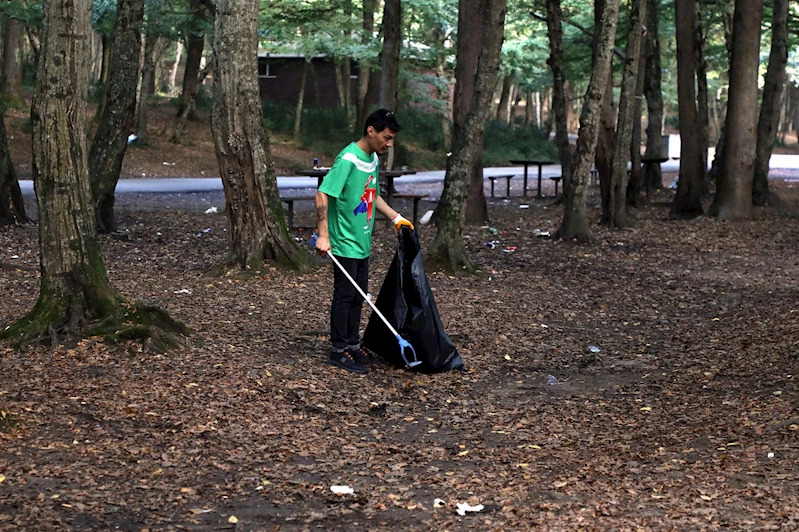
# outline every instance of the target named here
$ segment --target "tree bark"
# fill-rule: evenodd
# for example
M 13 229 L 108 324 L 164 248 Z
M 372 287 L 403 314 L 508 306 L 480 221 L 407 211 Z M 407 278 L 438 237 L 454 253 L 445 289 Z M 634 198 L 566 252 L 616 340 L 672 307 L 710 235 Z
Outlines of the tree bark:
M 732 57 L 730 71 L 730 83 L 727 118 L 725 125 L 725 149 L 715 197 L 709 213 L 721 220 L 741 220 L 750 218 L 752 207 L 752 185 L 756 153 L 757 118 L 758 72 L 760 40 L 760 28 L 763 12 L 763 0 L 736 0 L 735 4 Z
M 627 192 L 627 205 L 638 209 L 644 205 L 642 195 L 644 180 L 644 170 L 642 166 L 641 148 L 642 140 L 642 125 L 644 85 L 646 72 L 646 53 L 643 42 L 640 47 L 640 59 L 636 83 L 636 90 L 632 137 L 630 148 L 631 171 Z M 650 3 L 645 0 L 645 7 Z M 644 16 L 643 21 L 647 20 Z
M 184 45 L 182 40 L 178 40 L 176 44 L 176 52 L 175 59 L 170 75 L 169 82 L 170 94 L 174 94 L 177 86 L 176 83 L 177 72 L 182 56 Z
M 571 179 L 572 150 L 568 139 L 568 118 L 565 88 L 565 75 L 563 71 L 563 37 L 561 0 L 548 0 L 547 5 L 547 18 L 548 36 L 550 44 L 550 55 L 548 61 L 553 77 L 553 107 L 555 119 L 556 139 L 562 171 L 562 179 L 564 190 L 568 187 Z M 540 128 L 540 114 L 539 105 L 536 105 L 537 109 L 536 116 L 536 123 Z M 528 95 L 528 107 L 531 100 Z M 537 101 L 540 102 L 540 95 Z
M 696 14 L 694 0 L 675 0 L 677 55 L 679 117 L 681 142 L 680 169 L 677 191 L 672 206 L 670 215 L 675 218 L 690 218 L 701 215 L 705 212 L 702 203 L 702 164 L 700 140 L 700 126 L 698 121 L 695 84 L 696 64 L 695 40 Z
M 159 309 L 129 304 L 109 283 L 100 251 L 91 196 L 86 151 L 86 103 L 91 0 L 45 0 L 41 54 L 31 115 L 33 131 L 33 175 L 39 211 L 40 291 L 36 304 L 28 314 L 0 334 L 17 346 L 63 335 L 74 337 L 84 335 L 103 336 L 111 340 L 146 337 L 153 341 L 152 347 L 160 349 L 177 344 L 172 332 L 187 333 L 187 329 Z
M 295 112 L 295 120 L 293 132 L 293 141 L 300 141 L 301 122 L 304 103 L 304 95 L 306 86 L 307 76 L 309 68 L 309 62 L 305 60 L 301 77 L 299 93 L 298 94 L 298 100 Z
M 383 35 L 383 46 L 381 62 L 381 72 L 380 107 L 394 111 L 397 109 L 399 65 L 401 42 L 401 0 L 385 0 L 382 31 Z
M 756 206 L 764 206 L 769 204 L 770 194 L 768 182 L 769 163 L 773 150 L 778 130 L 781 103 L 785 86 L 788 55 L 788 22 L 789 0 L 774 0 L 773 7 L 771 42 L 771 48 L 767 72 L 765 76 L 763 94 L 757 131 L 756 159 L 753 180 L 752 202 Z
M 197 121 L 196 106 L 197 85 L 201 82 L 199 75 L 201 68 L 205 39 L 203 26 L 206 22 L 207 11 L 201 0 L 190 0 L 190 10 L 192 15 L 190 32 L 188 43 L 180 104 L 176 115 L 180 117 L 185 114 L 187 120 Z
M 663 116 L 662 79 L 661 56 L 659 34 L 659 0 L 648 0 L 647 14 L 646 55 L 646 69 L 644 85 L 644 93 L 647 103 L 647 114 L 648 118 L 646 134 L 647 138 L 645 154 L 647 158 L 662 158 L 661 136 Z M 650 191 L 662 189 L 662 175 L 660 165 L 649 165 L 646 170 L 644 177 L 644 185 L 647 201 L 650 197 Z
M 257 73 L 257 51 L 258 41 L 257 24 L 258 0 L 217 0 L 215 17 L 212 128 L 217 158 L 225 192 L 229 234 L 229 253 L 224 269 L 229 267 L 259 270 L 265 261 L 272 261 L 291 268 L 303 268 L 308 260 L 288 233 L 283 213 L 267 134 L 263 125 Z
M 3 37 L 2 88 L 0 92 L 0 98 L 7 103 L 18 105 L 24 105 L 24 98 L 22 90 L 22 73 L 21 46 L 24 33 L 24 25 L 14 18 L 8 17 L 5 22 Z
M 580 128 L 575 153 L 572 164 L 572 177 L 568 187 L 564 187 L 565 205 L 563 221 L 553 238 L 567 240 L 594 241 L 586 218 L 585 199 L 588 179 L 598 139 L 601 108 L 610 77 L 611 61 L 614 48 L 619 9 L 619 0 L 607 0 L 604 4 L 599 21 L 592 75 L 586 94 L 580 120 Z
M 8 147 L 8 142 L 4 122 L 4 117 L 2 112 L 0 112 L 0 225 L 20 224 L 29 222 L 25 209 L 24 203 L 17 177 L 10 155 Z
M 510 118 L 511 96 L 514 80 L 513 74 L 507 74 L 502 81 L 502 87 L 496 117 L 498 121 L 506 125 L 510 125 Z
M 710 194 L 710 183 L 707 174 L 709 139 L 709 131 L 710 121 L 709 117 L 708 71 L 708 67 L 704 50 L 706 40 L 702 24 L 699 0 L 695 0 L 694 5 L 695 13 L 694 48 L 696 55 L 697 99 L 697 118 L 699 130 L 699 147 L 701 163 L 700 175 L 703 197 Z
M 612 163 L 612 177 L 610 191 L 610 215 L 607 224 L 612 228 L 623 228 L 628 226 L 627 201 L 627 189 L 629 181 L 627 166 L 630 159 L 630 151 L 633 129 L 634 114 L 636 106 L 636 88 L 641 57 L 640 53 L 642 34 L 642 25 L 646 12 L 646 0 L 632 0 L 630 11 L 630 26 L 625 57 L 618 117 Z
M 127 140 L 134 123 L 136 107 L 136 93 L 139 71 L 139 61 L 141 49 L 141 30 L 143 21 L 145 0 L 117 0 L 117 14 L 113 35 L 107 94 L 107 101 L 89 152 L 88 164 L 97 225 L 101 232 L 111 232 L 116 228 L 113 209 L 115 198 L 114 192 L 119 178 L 124 157 L 127 147 Z
M 468 28 L 465 38 L 459 38 L 457 42 L 455 76 L 456 80 L 453 103 L 453 116 L 452 149 L 464 126 L 472 103 L 479 58 L 482 46 L 483 32 L 477 28 L 483 28 L 485 16 L 484 2 L 480 0 L 459 0 L 458 19 L 458 28 Z M 476 151 L 472 160 L 473 165 L 469 175 L 469 189 L 466 201 L 465 214 L 465 224 L 478 224 L 487 223 L 489 218 L 484 189 L 483 164 L 483 144 L 482 137 L 480 143 L 474 147 Z
M 369 106 L 368 101 L 369 89 L 371 77 L 371 69 L 367 63 L 364 62 L 358 65 L 358 76 L 357 109 L 355 127 L 356 133 L 359 133 L 365 122 L 368 115 Z M 361 42 L 364 46 L 368 45 L 373 39 L 374 27 L 374 18 L 377 7 L 377 0 L 363 0 L 363 22 L 362 24 L 363 30 Z
M 443 193 L 437 211 L 437 232 L 428 255 L 428 260 L 451 271 L 466 269 L 472 272 L 474 268 L 469 258 L 463 239 L 463 228 L 465 224 L 465 206 L 472 174 L 476 159 L 481 158 L 483 136 L 498 75 L 502 43 L 504 38 L 504 24 L 507 7 L 506 0 L 485 0 L 484 5 L 481 46 L 470 106 L 463 125 L 456 134 L 453 143 L 452 154 L 448 160 Z M 478 32 L 472 26 L 472 33 Z M 460 45 L 457 53 L 460 59 Z
M 154 94 L 155 52 L 157 38 L 152 31 L 145 36 L 144 59 L 142 67 L 140 94 L 138 101 L 138 106 L 136 122 L 136 133 L 138 143 L 147 143 L 147 133 L 149 102 L 149 98 Z
M 101 37 L 102 49 L 102 65 L 98 89 L 100 92 L 100 96 L 97 110 L 95 115 L 95 119 L 99 119 L 103 114 L 107 101 L 108 84 L 110 68 L 112 44 L 110 36 L 103 33 Z
M 611 204 L 611 189 L 613 165 L 613 147 L 615 143 L 615 126 L 617 119 L 616 110 L 613 103 L 613 71 L 612 64 L 604 94 L 604 98 L 600 115 L 600 124 L 595 153 L 595 165 L 599 175 L 600 191 L 602 210 L 601 221 L 606 224 L 610 218 Z M 596 0 L 594 4 L 594 15 L 595 27 L 592 46 L 593 61 L 597 60 L 596 55 L 599 45 L 598 40 L 600 36 L 601 21 L 605 0 Z

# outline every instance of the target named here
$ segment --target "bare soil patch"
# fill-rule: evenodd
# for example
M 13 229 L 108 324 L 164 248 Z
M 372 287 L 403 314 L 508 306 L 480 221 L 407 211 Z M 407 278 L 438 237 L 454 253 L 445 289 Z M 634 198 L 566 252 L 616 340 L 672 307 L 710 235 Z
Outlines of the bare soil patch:
M 757 210 L 753 222 L 667 221 L 668 208 L 652 207 L 638 212 L 635 228 L 613 232 L 594 226 L 599 244 L 584 247 L 537 237 L 535 230 L 555 230 L 561 208 L 533 200 L 522 210 L 517 199 L 491 203 L 492 228 L 467 228 L 469 250 L 482 271 L 478 276 L 427 271 L 444 324 L 468 366 L 468 372 L 425 376 L 385 367 L 357 377 L 325 365 L 332 270 L 328 266 L 304 275 L 268 269 L 247 280 L 203 276 L 227 251 L 225 215 L 206 215 L 196 210 L 140 210 L 134 202 L 120 207 L 120 221 L 131 240 L 101 238 L 110 279 L 127 297 L 162 306 L 196 331 L 185 348 L 162 355 L 143 354 L 136 344 L 108 346 L 89 338 L 74 345 L 0 351 L 0 408 L 15 420 L 0 437 L 0 530 L 577 530 L 791 530 L 799 527 L 799 309 L 799 254 L 799 187 L 777 182 L 782 201 L 777 208 Z M 31 226 L 0 229 L 2 255 L 0 316 L 6 325 L 31 308 L 38 294 L 37 229 Z M 379 223 L 372 263 L 372 292 L 376 294 L 396 246 L 394 231 Z M 458 517 L 455 503 L 484 504 L 483 512 Z M 356 494 L 338 497 L 329 490 L 337 483 L 353 487 Z M 432 241 L 434 227 L 419 228 L 423 249 Z

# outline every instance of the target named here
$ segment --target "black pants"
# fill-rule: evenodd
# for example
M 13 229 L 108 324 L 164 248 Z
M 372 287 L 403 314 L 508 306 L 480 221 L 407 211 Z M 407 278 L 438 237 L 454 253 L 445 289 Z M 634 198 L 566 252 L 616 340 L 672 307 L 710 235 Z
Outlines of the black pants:
M 352 284 L 334 263 L 334 286 L 330 317 L 331 327 L 331 343 L 334 351 L 342 351 L 349 347 L 360 347 L 360 338 L 359 331 L 363 298 Z M 354 259 L 335 256 L 342 266 L 356 282 L 364 293 L 368 293 L 368 259 Z

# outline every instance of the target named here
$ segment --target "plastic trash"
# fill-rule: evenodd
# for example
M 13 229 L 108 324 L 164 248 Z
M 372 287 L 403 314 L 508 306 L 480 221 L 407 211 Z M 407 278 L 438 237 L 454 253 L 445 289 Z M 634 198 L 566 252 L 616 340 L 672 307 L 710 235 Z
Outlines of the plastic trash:
M 138 137 L 137 136 L 136 134 L 130 134 L 127 139 L 127 144 L 129 145 L 136 141 Z
M 520 204 L 519 207 L 521 209 L 529 209 L 529 205 L 527 204 Z
M 593 345 L 590 345 L 586 348 L 592 353 L 598 353 L 602 350 L 598 347 Z
M 534 236 L 539 237 L 549 237 L 551 232 L 547 231 L 543 231 L 539 229 L 535 229 L 534 234 Z
M 552 375 L 548 375 L 547 378 L 547 385 L 558 385 L 559 383 L 556 377 Z
M 205 214 L 216 214 L 218 211 L 216 206 L 212 206 L 214 207 L 211 207 L 205 211 L 204 210 Z
M 318 235 L 316 232 L 314 232 L 311 237 L 308 243 L 309 246 L 311 247 L 315 247 L 316 242 Z
M 516 251 L 517 250 L 516 246 L 510 246 L 504 249 L 503 248 L 503 252 L 508 253 L 512 253 Z
M 493 241 L 489 241 L 485 243 L 485 247 L 490 248 L 488 249 L 493 249 L 495 248 L 495 244 Z
M 422 216 L 420 220 L 420 224 L 425 225 L 429 223 L 434 213 L 434 210 L 430 209 L 432 210 L 429 210 Z
M 446 506 L 446 501 L 445 501 L 441 499 L 437 498 L 435 499 L 434 500 L 433 507 L 436 508 L 440 508 Z
M 479 512 L 484 509 L 484 505 L 480 504 L 473 506 L 467 503 L 457 503 L 457 508 L 456 512 L 461 516 L 465 516 L 466 512 Z
M 354 494 L 354 490 L 350 487 L 345 485 L 334 485 L 330 487 L 332 492 L 339 496 L 346 495 Z
M 491 234 L 494 235 L 498 234 L 498 230 L 492 227 L 491 227 L 488 229 Z

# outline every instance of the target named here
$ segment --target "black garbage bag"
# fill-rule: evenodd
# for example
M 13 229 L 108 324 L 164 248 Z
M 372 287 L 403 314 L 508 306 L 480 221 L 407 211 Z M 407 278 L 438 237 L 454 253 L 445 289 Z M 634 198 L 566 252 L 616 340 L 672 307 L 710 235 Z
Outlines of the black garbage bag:
M 398 233 L 398 248 L 376 300 L 375 305 L 402 337 L 412 345 L 421 364 L 413 370 L 428 373 L 443 372 L 463 368 L 463 362 L 455 347 L 444 330 L 422 263 L 421 250 L 417 233 L 404 226 Z M 363 338 L 364 346 L 394 366 L 406 367 L 397 340 L 376 313 L 371 314 Z M 406 358 L 411 358 L 410 350 L 406 349 Z

